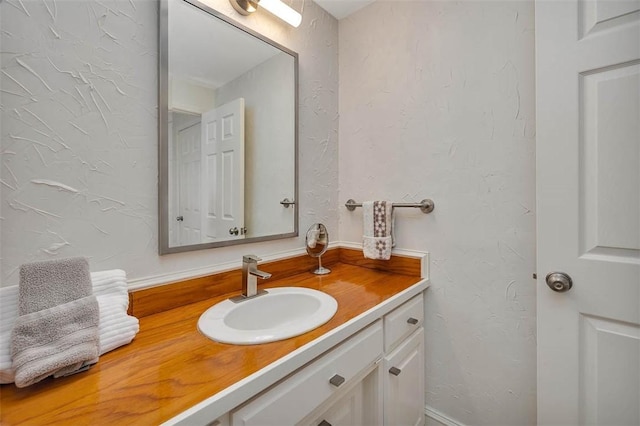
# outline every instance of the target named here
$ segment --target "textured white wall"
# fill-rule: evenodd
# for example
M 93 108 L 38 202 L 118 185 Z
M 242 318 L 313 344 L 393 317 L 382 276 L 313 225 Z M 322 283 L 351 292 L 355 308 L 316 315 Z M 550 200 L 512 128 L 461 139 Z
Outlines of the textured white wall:
M 437 209 L 429 216 L 412 209 L 398 209 L 396 223 L 398 247 L 430 251 L 432 286 L 428 292 L 426 311 L 427 405 L 461 424 L 522 425 L 536 423 L 536 393 L 535 283 L 531 277 L 535 264 L 534 177 L 534 1 L 427 1 L 423 2 L 379 1 L 340 21 L 339 82 L 340 236 L 345 241 L 361 242 L 362 211 L 348 212 L 342 205 L 347 200 L 389 199 L 398 202 L 411 202 L 433 197 Z
M 179 111 L 195 113 L 201 113 L 215 108 L 215 90 L 205 86 L 195 83 L 191 81 L 170 75 L 168 78 L 169 93 L 168 98 L 168 108 L 171 112 L 175 110 Z
M 340 22 L 340 193 L 338 205 L 338 39 L 337 22 L 312 2 L 305 1 L 302 27 L 294 29 L 263 12 L 244 19 L 234 12 L 227 0 L 209 0 L 210 5 L 300 54 L 300 238 L 165 256 L 157 256 L 156 5 L 152 0 L 123 0 L 43 2 L 4 0 L 0 4 L 2 35 L 0 88 L 1 122 L 0 262 L 1 286 L 17 283 L 16 268 L 26 261 L 78 255 L 90 256 L 92 269 L 124 268 L 133 279 L 239 260 L 243 253 L 265 254 L 302 246 L 305 231 L 312 222 L 323 221 L 336 236 L 340 211 L 340 240 L 360 242 L 362 225 L 360 209 L 349 213 L 341 206 L 347 198 L 415 201 L 429 196 L 436 201 L 436 211 L 427 216 L 415 210 L 399 210 L 397 223 L 398 247 L 432 252 L 432 284 L 427 301 L 427 402 L 431 407 L 465 424 L 535 424 L 535 314 L 534 283 L 530 278 L 534 268 L 534 179 L 533 2 L 379 2 Z
M 316 221 L 324 221 L 330 229 L 337 230 L 337 35 L 337 21 L 312 2 L 305 2 L 303 23 L 297 30 L 264 12 L 244 19 L 234 11 L 227 0 L 208 0 L 211 6 L 300 54 L 300 197 L 301 237 L 273 242 L 163 256 L 157 256 L 157 2 L 150 0 L 69 0 L 52 2 L 5 0 L 0 3 L 1 44 L 0 104 L 1 108 L 1 222 L 2 286 L 17 283 L 17 269 L 23 262 L 79 255 L 89 256 L 92 270 L 123 267 L 134 280 L 240 260 L 242 254 L 251 252 L 261 255 L 302 247 L 307 226 Z

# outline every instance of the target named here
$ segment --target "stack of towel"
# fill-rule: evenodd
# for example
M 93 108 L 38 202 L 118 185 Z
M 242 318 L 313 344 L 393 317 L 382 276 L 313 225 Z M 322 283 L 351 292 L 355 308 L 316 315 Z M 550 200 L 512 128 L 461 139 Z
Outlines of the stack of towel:
M 66 278 L 64 288 L 47 274 L 47 281 L 41 281 L 45 286 L 34 292 L 38 286 L 23 286 L 23 282 L 28 281 L 28 271 L 33 272 L 35 264 L 22 266 L 27 272 L 24 278 L 21 270 L 21 286 L 0 287 L 0 383 L 11 383 L 15 381 L 17 386 L 26 386 L 52 374 L 59 376 L 84 370 L 97 360 L 98 356 L 131 342 L 139 330 L 138 318 L 127 315 L 128 297 L 125 272 L 121 270 L 104 271 L 88 274 L 73 274 L 71 281 Z M 75 349 L 63 356 L 53 356 L 52 350 L 58 345 L 68 348 L 70 341 Z M 45 343 L 38 353 L 33 351 L 35 339 Z M 46 298 L 32 297 L 43 289 L 50 295 Z M 85 269 L 80 260 L 74 259 L 72 265 Z M 41 323 L 46 318 L 50 325 Z M 57 262 L 72 261 L 68 259 Z M 38 324 L 38 328 L 31 327 Z
M 391 201 L 364 201 L 363 206 L 363 253 L 366 258 L 381 260 L 390 260 L 392 249 L 394 245 L 393 234 L 393 206 Z

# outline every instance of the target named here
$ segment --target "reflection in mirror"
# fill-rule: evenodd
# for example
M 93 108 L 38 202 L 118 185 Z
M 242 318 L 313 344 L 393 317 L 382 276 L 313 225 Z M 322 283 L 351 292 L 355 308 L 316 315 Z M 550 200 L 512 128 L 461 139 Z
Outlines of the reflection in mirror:
M 318 257 L 318 268 L 312 271 L 315 274 L 322 275 L 330 273 L 330 269 L 323 267 L 321 261 L 321 257 L 327 250 L 329 242 L 328 232 L 325 225 L 321 223 L 314 223 L 309 229 L 306 235 L 305 245 L 307 253 L 312 257 Z
M 162 0 L 160 27 L 160 112 L 159 241 L 162 254 L 297 236 L 297 209 L 280 203 L 286 198 L 296 201 L 297 195 L 297 54 L 237 24 L 196 0 Z

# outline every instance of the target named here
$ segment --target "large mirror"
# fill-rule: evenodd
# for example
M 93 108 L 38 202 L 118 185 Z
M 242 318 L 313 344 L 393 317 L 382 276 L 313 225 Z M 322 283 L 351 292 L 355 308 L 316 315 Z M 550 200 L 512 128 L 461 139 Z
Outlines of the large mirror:
M 297 236 L 298 232 L 297 195 L 297 54 L 236 23 L 196 0 L 161 0 L 160 14 L 159 70 L 159 252 L 163 254 Z

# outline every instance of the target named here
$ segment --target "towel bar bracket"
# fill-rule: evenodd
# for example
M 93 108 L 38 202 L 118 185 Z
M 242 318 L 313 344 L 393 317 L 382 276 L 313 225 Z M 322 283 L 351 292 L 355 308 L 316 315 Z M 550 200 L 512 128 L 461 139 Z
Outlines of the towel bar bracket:
M 433 200 L 429 199 L 424 199 L 419 203 L 394 203 L 391 205 L 395 208 L 396 207 L 406 207 L 419 208 L 424 214 L 430 213 L 434 210 L 435 206 Z M 350 199 L 345 203 L 345 207 L 350 211 L 354 211 L 358 207 L 362 207 L 362 203 L 357 203 L 354 199 Z
M 350 199 L 345 203 L 345 207 L 350 211 L 354 211 L 358 206 L 362 206 L 361 202 L 360 204 L 359 204 L 354 201 L 356 200 Z
M 435 206 L 433 200 L 429 199 L 424 199 L 423 201 L 422 199 L 420 207 L 419 207 L 422 212 L 426 214 L 430 213 L 434 210 Z
M 281 201 L 280 200 L 280 204 L 284 206 L 285 208 L 289 208 L 288 207 L 296 204 L 295 201 L 291 200 L 290 200 L 287 198 L 286 198 Z

